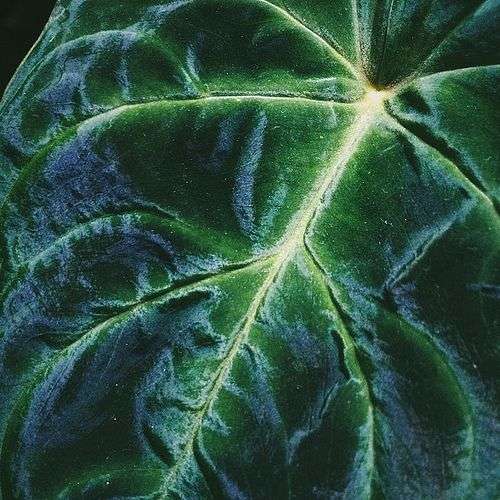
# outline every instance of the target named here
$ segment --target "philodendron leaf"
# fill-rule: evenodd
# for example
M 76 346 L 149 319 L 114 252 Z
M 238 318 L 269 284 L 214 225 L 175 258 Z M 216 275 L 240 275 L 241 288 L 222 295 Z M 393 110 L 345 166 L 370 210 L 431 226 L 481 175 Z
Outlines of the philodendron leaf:
M 0 380 L 0 490 L 2 499 L 130 498 L 153 499 L 496 498 L 499 494 L 499 388 L 500 114 L 500 1 L 464 0 L 59 0 L 44 32 L 10 84 L 0 106 L 1 261 Z

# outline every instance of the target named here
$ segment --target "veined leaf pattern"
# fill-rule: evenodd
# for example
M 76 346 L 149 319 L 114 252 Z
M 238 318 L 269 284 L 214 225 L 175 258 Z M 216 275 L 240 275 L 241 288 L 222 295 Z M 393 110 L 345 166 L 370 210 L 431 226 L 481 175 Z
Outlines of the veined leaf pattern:
M 59 0 L 41 37 L 15 75 L 0 104 L 1 253 L 0 388 L 0 496 L 6 498 L 494 498 L 499 492 L 498 448 L 499 216 L 499 1 L 396 0 L 178 0 Z

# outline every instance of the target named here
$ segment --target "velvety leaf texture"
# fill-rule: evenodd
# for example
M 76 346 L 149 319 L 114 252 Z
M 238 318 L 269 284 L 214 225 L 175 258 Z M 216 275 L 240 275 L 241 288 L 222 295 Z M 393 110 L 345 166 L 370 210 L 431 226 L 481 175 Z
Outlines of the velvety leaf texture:
M 143 499 L 431 499 L 491 499 L 500 497 L 499 379 L 500 285 L 500 0 L 59 0 L 41 37 L 14 76 L 0 104 L 0 402 L 0 494 L 2 499 L 138 498 Z

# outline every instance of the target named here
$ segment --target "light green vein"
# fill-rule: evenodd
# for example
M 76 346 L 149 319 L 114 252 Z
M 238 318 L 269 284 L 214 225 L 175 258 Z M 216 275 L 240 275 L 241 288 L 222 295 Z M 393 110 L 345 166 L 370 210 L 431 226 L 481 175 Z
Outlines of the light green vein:
M 344 64 L 351 72 L 355 76 L 362 80 L 363 79 L 358 68 L 353 65 L 341 52 L 323 37 L 309 27 L 304 22 L 287 10 L 267 0 L 252 0 L 257 4 L 261 4 L 266 5 L 273 9 L 291 22 L 299 27 L 303 31 L 307 33 L 314 39 L 327 48 L 327 50 Z
M 195 414 L 186 438 L 186 443 L 175 464 L 167 473 L 161 495 L 166 498 L 167 491 L 176 481 L 184 466 L 193 455 L 194 444 L 206 416 L 210 410 L 230 372 L 233 363 L 241 348 L 246 342 L 260 310 L 273 286 L 298 249 L 303 247 L 306 233 L 311 222 L 322 205 L 326 194 L 335 190 L 348 162 L 356 150 L 382 106 L 382 101 L 377 93 L 369 93 L 359 108 L 357 119 L 345 135 L 345 142 L 333 159 L 330 167 L 324 176 L 320 177 L 317 182 L 312 188 L 310 194 L 292 222 L 280 246 L 272 258 L 272 264 L 265 280 L 257 292 L 246 313 L 239 328 L 235 333 L 234 340 L 222 362 L 213 382 L 204 404 L 200 411 Z
M 335 314 L 339 321 L 338 328 L 339 326 L 338 334 L 341 339 L 344 346 L 346 363 L 351 374 L 357 382 L 361 385 L 364 397 L 368 405 L 367 421 L 369 428 L 369 440 L 367 450 L 367 457 L 370 476 L 368 483 L 368 488 L 367 497 L 370 497 L 375 467 L 375 431 L 374 404 L 372 400 L 368 379 L 364 373 L 358 360 L 357 349 L 356 345 L 340 313 L 340 307 L 339 302 L 335 296 L 334 289 L 327 275 L 307 243 L 305 242 L 304 248 L 325 289 L 325 293 Z
M 389 120 L 395 129 L 399 131 L 411 139 L 415 139 L 424 146 L 437 153 L 443 160 L 443 162 L 448 171 L 456 178 L 460 180 L 474 192 L 479 198 L 483 200 L 492 207 L 494 211 L 498 214 L 495 204 L 489 195 L 467 176 L 457 164 L 441 152 L 441 151 L 424 140 L 416 134 L 400 123 L 401 122 L 386 110 L 386 116 Z
M 71 227 L 68 231 L 59 235 L 45 247 L 40 251 L 15 266 L 8 275 L 7 279 L 4 273 L 6 269 L 0 270 L 0 285 L 5 281 L 6 285 L 1 287 L 0 301 L 11 288 L 17 279 L 28 272 L 35 265 L 49 255 L 54 249 L 72 241 L 73 239 L 85 236 L 86 232 L 91 231 L 103 223 L 123 222 L 128 218 L 142 218 L 146 217 L 152 220 L 156 220 L 158 224 L 166 225 L 173 230 L 180 229 L 194 236 L 199 236 L 201 229 L 197 226 L 188 221 L 180 219 L 174 215 L 162 210 L 153 211 L 143 208 L 135 210 L 129 210 L 122 212 L 99 214 L 99 216 Z M 220 238 L 220 234 L 214 230 L 214 237 Z M 234 242 L 236 246 L 240 242 Z
M 79 338 L 64 348 L 60 353 L 63 354 L 75 347 L 89 337 L 140 311 L 145 308 L 158 304 L 169 298 L 174 298 L 189 293 L 190 291 L 197 290 L 206 285 L 210 285 L 219 280 L 232 275 L 261 266 L 273 258 L 273 255 L 264 255 L 252 260 L 242 262 L 230 265 L 213 272 L 194 276 L 159 290 L 130 305 L 118 312 L 110 316 L 105 320 L 100 322 L 79 336 Z
M 196 97 L 181 98 L 182 96 L 175 95 L 153 100 L 131 102 L 108 109 L 89 117 L 62 130 L 53 136 L 52 139 L 43 146 L 40 151 L 31 158 L 23 165 L 19 167 L 21 173 L 5 196 L 2 204 L 0 207 L 0 220 L 11 194 L 21 182 L 25 179 L 34 163 L 51 151 L 54 145 L 78 130 L 82 126 L 100 122 L 113 118 L 122 112 L 128 110 L 140 110 L 145 108 L 163 104 L 180 105 L 190 105 L 202 102 L 214 102 L 226 100 L 232 100 L 236 102 L 256 100 L 284 101 L 293 101 L 311 103 L 318 105 L 331 106 L 331 101 L 321 100 L 292 94 L 286 95 L 279 93 L 274 94 L 265 93 L 261 94 L 207 94 Z

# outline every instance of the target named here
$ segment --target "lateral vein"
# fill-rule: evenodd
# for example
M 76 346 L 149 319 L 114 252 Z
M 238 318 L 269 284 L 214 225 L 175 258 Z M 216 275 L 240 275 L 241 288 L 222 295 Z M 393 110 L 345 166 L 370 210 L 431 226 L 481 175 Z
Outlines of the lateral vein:
M 386 110 L 386 115 L 397 130 L 398 130 L 408 137 L 413 138 L 428 148 L 438 153 L 455 176 L 457 177 L 473 191 L 478 196 L 491 206 L 497 215 L 499 215 L 497 204 L 495 202 L 488 194 L 484 188 L 474 181 L 458 166 L 456 162 L 451 159 L 441 151 L 401 123 L 399 119 L 398 119 Z
M 325 271 L 306 241 L 305 241 L 305 249 L 324 286 L 326 294 L 332 308 L 339 320 L 339 328 L 337 333 L 344 345 L 345 353 L 352 353 L 352 361 L 347 355 L 343 355 L 347 361 L 347 366 L 349 371 L 355 380 L 361 385 L 368 408 L 367 415 L 367 422 L 369 429 L 369 439 L 367 445 L 367 460 L 369 465 L 370 477 L 368 484 L 369 491 L 366 497 L 370 497 L 375 467 L 375 432 L 374 405 L 371 394 L 368 379 L 363 370 L 359 361 L 357 349 L 356 345 L 341 315 L 342 307 L 336 297 L 331 283 Z
M 346 134 L 347 139 L 338 153 L 334 158 L 332 164 L 324 178 L 320 178 L 311 191 L 311 195 L 306 201 L 296 217 L 273 258 L 274 262 L 266 278 L 253 299 L 232 344 L 222 362 L 213 381 L 205 402 L 202 407 L 196 414 L 186 441 L 184 449 L 176 463 L 169 471 L 165 479 L 161 494 L 165 496 L 169 486 L 173 483 L 184 465 L 192 454 L 196 438 L 203 424 L 204 419 L 211 408 L 232 367 L 235 357 L 248 338 L 255 320 L 270 290 L 282 271 L 293 257 L 296 251 L 304 245 L 304 239 L 310 224 L 313 220 L 322 204 L 325 196 L 329 191 L 334 191 L 350 159 L 369 128 L 382 105 L 382 100 L 376 96 L 376 92 L 369 92 L 360 106 L 357 119 Z
M 19 174 L 3 198 L 0 205 L 0 221 L 8 202 L 19 183 L 29 174 L 32 165 L 34 161 L 42 156 L 56 143 L 72 132 L 78 130 L 81 126 L 112 118 L 123 111 L 137 109 L 164 104 L 179 105 L 184 105 L 194 104 L 200 102 L 206 102 L 227 100 L 229 101 L 258 100 L 312 102 L 319 105 L 330 106 L 332 101 L 336 104 L 351 104 L 334 101 L 322 100 L 293 94 L 287 95 L 278 93 L 274 94 L 267 93 L 259 94 L 229 94 L 204 94 L 206 95 L 183 97 L 178 95 L 166 96 L 155 99 L 121 104 L 115 107 L 101 111 L 59 131 L 32 156 L 23 164 L 18 167 Z
M 303 21 L 299 19 L 290 12 L 282 7 L 279 6 L 268 0 L 253 0 L 257 3 L 265 4 L 274 9 L 293 23 L 299 26 L 304 31 L 310 34 L 310 36 L 318 41 L 322 44 L 352 72 L 354 76 L 361 77 L 360 71 L 331 43 L 318 33 L 307 26 Z

